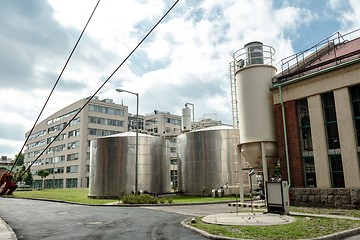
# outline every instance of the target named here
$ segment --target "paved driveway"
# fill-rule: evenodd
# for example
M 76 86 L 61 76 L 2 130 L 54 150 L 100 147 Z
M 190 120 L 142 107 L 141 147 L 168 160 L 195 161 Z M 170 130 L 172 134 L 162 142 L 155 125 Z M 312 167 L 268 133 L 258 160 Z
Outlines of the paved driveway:
M 79 239 L 129 239 L 133 240 L 142 239 L 181 239 L 185 240 L 192 239 L 196 240 L 205 238 L 187 229 L 180 226 L 180 222 L 189 217 L 191 211 L 187 209 L 185 215 L 180 213 L 182 208 L 177 208 L 176 213 L 148 207 L 130 207 L 108 206 L 88 206 L 42 201 L 7 198 L 0 198 L 0 215 L 13 229 L 19 239 Z

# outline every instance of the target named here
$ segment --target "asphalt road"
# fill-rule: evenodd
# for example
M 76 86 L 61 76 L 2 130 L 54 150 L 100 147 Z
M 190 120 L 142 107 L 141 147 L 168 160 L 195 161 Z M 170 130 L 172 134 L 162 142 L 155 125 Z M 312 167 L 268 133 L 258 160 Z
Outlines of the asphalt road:
M 7 198 L 0 198 L 0 215 L 13 229 L 19 239 L 53 239 L 120 239 L 129 239 L 133 240 L 142 239 L 195 239 L 207 239 L 179 225 L 181 221 L 192 216 L 197 216 L 233 210 L 233 208 L 226 207 L 226 204 L 222 204 L 199 206 L 148 207 L 95 206 L 75 205 L 71 204 L 42 201 Z

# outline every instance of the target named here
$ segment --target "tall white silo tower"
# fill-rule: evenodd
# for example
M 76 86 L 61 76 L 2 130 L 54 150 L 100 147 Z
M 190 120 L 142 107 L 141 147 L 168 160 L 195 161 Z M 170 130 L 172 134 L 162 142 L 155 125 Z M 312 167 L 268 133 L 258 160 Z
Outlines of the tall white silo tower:
M 277 160 L 277 142 L 275 132 L 275 128 L 272 96 L 270 91 L 271 81 L 276 73 L 276 69 L 273 65 L 274 49 L 270 46 L 264 45 L 260 42 L 250 42 L 233 54 L 234 60 L 233 65 L 233 82 L 232 87 L 236 93 L 237 106 L 238 126 L 240 133 L 240 142 L 238 149 L 241 158 L 250 164 L 252 169 L 263 174 L 263 180 L 268 182 L 268 174 L 272 172 Z

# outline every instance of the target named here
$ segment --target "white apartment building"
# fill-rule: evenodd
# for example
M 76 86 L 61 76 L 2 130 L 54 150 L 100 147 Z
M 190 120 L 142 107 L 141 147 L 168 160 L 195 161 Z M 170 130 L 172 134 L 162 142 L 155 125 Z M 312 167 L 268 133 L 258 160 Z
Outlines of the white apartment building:
M 170 163 L 170 180 L 172 184 L 172 188 L 175 190 L 178 186 L 178 162 L 176 144 L 176 138 L 181 132 L 181 116 L 172 114 L 168 112 L 163 112 L 158 110 L 154 110 L 154 113 L 148 114 L 142 117 L 143 123 L 142 133 L 165 137 L 168 141 L 167 142 L 167 154 L 166 154 L 169 159 Z
M 106 99 L 100 100 L 95 96 L 78 115 L 79 108 L 80 110 L 90 98 L 82 99 L 66 107 L 55 113 L 36 125 L 26 144 L 24 155 L 25 166 L 29 166 L 36 159 L 31 168 L 35 183 L 34 187 L 39 189 L 42 185 L 42 180 L 36 173 L 42 169 L 46 170 L 51 174 L 45 180 L 45 188 L 70 188 L 87 187 L 89 183 L 90 142 L 90 141 L 101 136 L 105 136 L 127 131 L 128 121 L 128 107 L 123 105 L 114 103 L 112 99 Z M 47 145 L 57 136 L 56 140 L 46 149 Z M 68 127 L 64 128 L 70 120 Z M 30 131 L 25 134 L 26 138 Z
M 46 170 L 51 174 L 45 180 L 45 188 L 72 188 L 89 187 L 90 141 L 99 137 L 106 136 L 122 132 L 131 131 L 135 131 L 136 127 L 136 115 L 128 114 L 128 107 L 123 105 L 114 103 L 112 99 L 105 99 L 101 100 L 95 96 L 73 120 L 72 119 L 90 98 L 82 99 L 66 107 L 55 113 L 36 125 L 26 144 L 24 152 L 25 159 L 24 160 L 26 167 L 36 160 L 31 169 L 34 179 L 34 188 L 42 188 L 42 181 L 40 177 L 36 175 L 39 170 Z M 153 114 L 139 115 L 139 132 L 157 136 L 162 136 L 169 139 L 168 155 L 171 166 L 171 181 L 176 189 L 178 180 L 176 146 L 176 136 L 180 134 L 181 124 L 181 116 L 155 110 Z M 55 141 L 47 148 L 48 144 L 61 132 Z M 70 120 L 70 125 L 64 128 Z M 29 132 L 24 135 L 27 137 Z

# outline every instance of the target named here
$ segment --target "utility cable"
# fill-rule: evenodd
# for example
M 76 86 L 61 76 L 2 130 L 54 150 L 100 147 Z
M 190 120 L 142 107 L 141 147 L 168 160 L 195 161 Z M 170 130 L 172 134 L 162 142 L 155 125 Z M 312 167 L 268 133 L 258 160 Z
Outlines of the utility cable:
M 62 133 L 78 115 L 88 104 L 96 95 L 102 88 L 113 76 L 128 59 L 138 48 L 146 39 L 153 31 L 172 10 L 180 0 L 177 0 L 167 11 L 158 21 L 149 31 L 135 47 L 128 55 L 120 64 L 109 76 L 100 86 L 94 93 L 92 96 L 88 97 L 88 99 L 85 103 L 77 112 L 68 122 L 64 127 L 54 138 L 46 147 L 26 169 L 17 179 L 16 182 L 23 177 L 23 176 L 32 166 L 39 158 Z
M 18 155 L 17 155 L 15 160 L 10 171 L 10 175 L 15 166 L 23 150 L 33 131 L 36 125 L 46 106 L 58 83 L 61 77 L 71 58 L 87 27 L 96 9 L 100 2 L 100 0 L 98 0 L 98 1 L 91 14 L 77 41 L 72 50 L 60 73 L 49 95 L 36 120 L 27 137 Z

